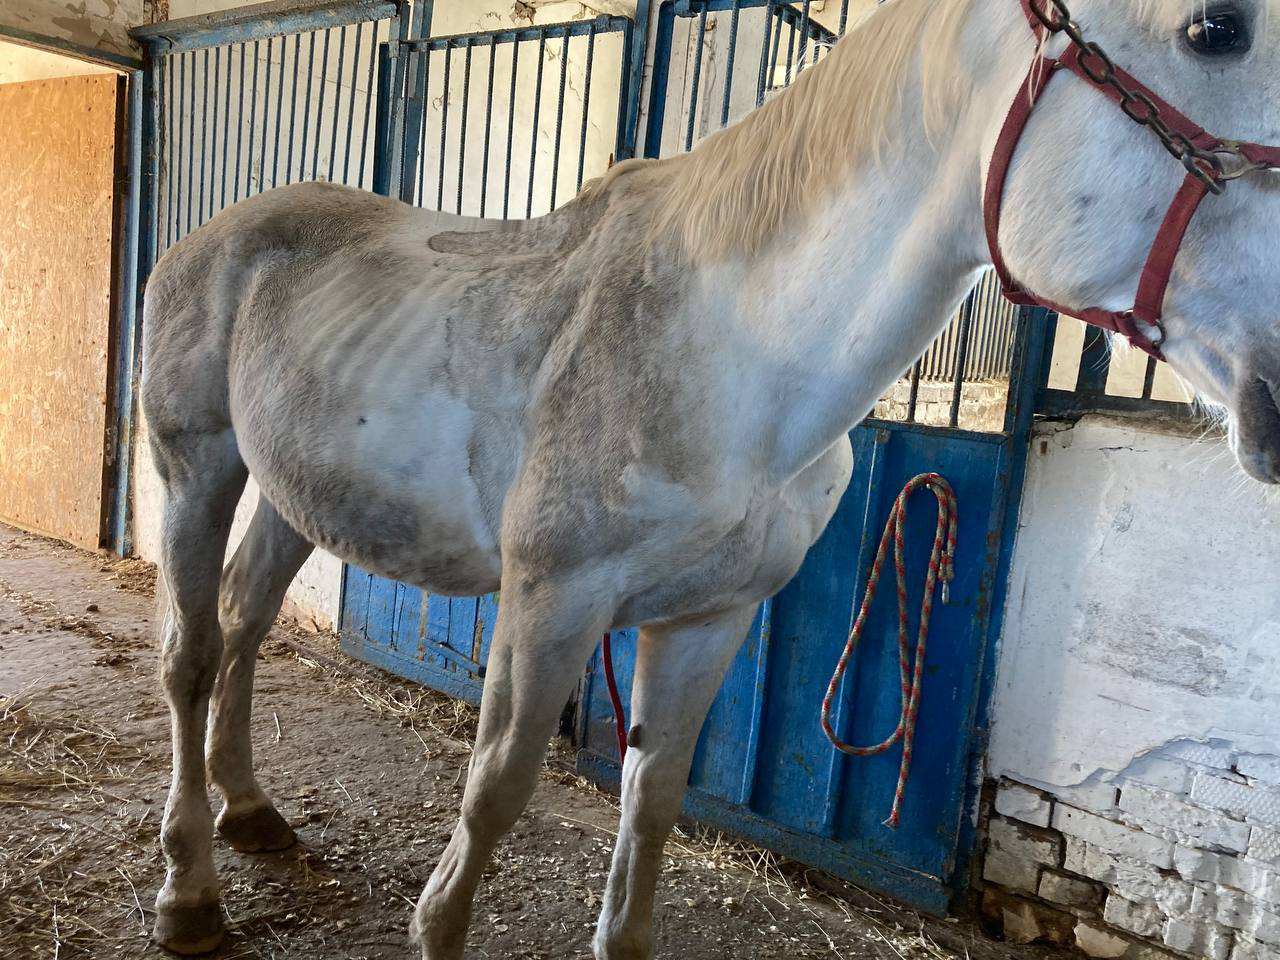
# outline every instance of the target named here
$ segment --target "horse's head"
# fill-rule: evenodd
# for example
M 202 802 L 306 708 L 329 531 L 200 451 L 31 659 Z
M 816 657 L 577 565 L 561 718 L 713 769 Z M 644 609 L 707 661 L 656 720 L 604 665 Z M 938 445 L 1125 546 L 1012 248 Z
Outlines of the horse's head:
M 1205 398 L 1229 409 L 1231 444 L 1243 468 L 1259 481 L 1280 482 L 1280 172 L 1256 171 L 1222 182 L 1243 169 L 1239 155 L 1221 154 L 1220 195 L 1208 194 L 1196 209 L 1181 245 L 1166 227 L 1176 193 L 1187 188 L 1186 172 L 1153 130 L 1134 122 L 1101 84 L 1060 68 L 1033 110 L 1011 160 L 999 224 L 999 246 L 1010 274 L 1026 289 L 1079 315 L 1088 307 L 1116 312 L 1123 330 L 1154 240 L 1175 250 L 1167 290 L 1155 283 L 1155 323 L 1131 325 L 1156 342 L 1166 358 Z M 1195 142 L 1213 153 L 1217 139 L 1280 145 L 1280 9 L 1275 0 L 1067 0 L 1086 40 L 1096 42 L 1126 74 L 1150 88 L 1190 121 L 1208 132 Z M 1019 19 L 1012 41 L 1006 36 L 998 48 L 1001 61 L 1030 64 L 1034 44 L 1025 19 Z M 1046 37 L 1045 53 L 1053 58 L 1071 47 L 1065 30 Z M 989 12 L 1002 5 L 1020 17 L 1019 0 L 982 0 Z M 993 146 L 1005 119 L 1002 104 L 987 136 Z M 1049 14 L 1055 13 L 1051 0 L 1035 0 Z M 1106 73 L 1100 60 L 1093 61 L 1090 72 Z

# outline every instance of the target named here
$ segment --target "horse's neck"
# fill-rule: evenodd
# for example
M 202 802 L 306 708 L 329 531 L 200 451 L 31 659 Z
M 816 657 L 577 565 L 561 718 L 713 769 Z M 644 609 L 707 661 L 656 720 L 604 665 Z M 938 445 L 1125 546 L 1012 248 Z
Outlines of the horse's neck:
M 771 475 L 786 478 L 803 468 L 870 412 L 877 400 L 938 335 L 983 266 L 979 169 L 970 160 L 975 147 L 955 140 L 945 148 L 930 147 L 919 119 L 894 131 L 879 165 L 858 172 L 848 183 L 756 254 L 702 268 L 700 287 L 709 304 L 735 291 L 728 308 L 708 306 L 706 314 L 723 316 L 714 334 L 724 350 L 733 354 L 739 377 L 747 385 L 760 430 L 738 442 L 767 445 Z

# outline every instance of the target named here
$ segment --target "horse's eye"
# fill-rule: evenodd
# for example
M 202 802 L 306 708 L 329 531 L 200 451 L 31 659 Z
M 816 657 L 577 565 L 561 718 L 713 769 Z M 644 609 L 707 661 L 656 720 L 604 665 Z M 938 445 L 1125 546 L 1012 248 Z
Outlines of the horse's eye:
M 1244 25 L 1236 14 L 1228 12 L 1217 12 L 1192 20 L 1187 26 L 1187 41 L 1192 50 L 1198 53 L 1208 55 L 1216 55 L 1238 51 L 1248 48 L 1248 41 Z

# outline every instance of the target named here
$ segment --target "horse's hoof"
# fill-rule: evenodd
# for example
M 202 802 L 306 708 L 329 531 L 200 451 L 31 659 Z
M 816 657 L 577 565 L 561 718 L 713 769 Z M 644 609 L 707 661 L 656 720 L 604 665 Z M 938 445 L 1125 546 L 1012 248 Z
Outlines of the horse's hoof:
M 287 821 L 269 804 L 238 814 L 229 814 L 225 809 L 219 817 L 216 826 L 219 833 L 236 851 L 244 853 L 273 852 L 287 849 L 296 843 L 296 836 Z
M 176 907 L 158 912 L 153 929 L 153 940 L 168 951 L 184 956 L 208 953 L 216 949 L 224 938 L 221 909 L 217 901 L 188 907 Z

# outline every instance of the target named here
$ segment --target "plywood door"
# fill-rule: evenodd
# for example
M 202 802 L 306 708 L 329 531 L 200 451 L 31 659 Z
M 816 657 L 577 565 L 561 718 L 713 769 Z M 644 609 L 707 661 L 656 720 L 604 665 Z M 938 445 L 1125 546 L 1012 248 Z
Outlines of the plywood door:
M 112 290 L 112 263 L 117 77 L 98 75 L 0 85 L 0 313 L 0 518 L 87 547 L 98 547 L 101 523 Z

